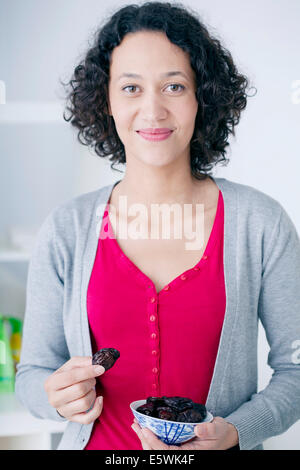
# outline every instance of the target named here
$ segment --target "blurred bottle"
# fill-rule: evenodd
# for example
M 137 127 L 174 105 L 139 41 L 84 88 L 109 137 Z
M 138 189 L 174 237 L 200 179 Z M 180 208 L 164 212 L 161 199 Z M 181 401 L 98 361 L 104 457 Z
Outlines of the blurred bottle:
M 14 392 L 16 366 L 20 359 L 21 346 L 22 324 L 22 320 L 12 317 L 7 317 L 0 314 L 0 393 Z
M 14 363 L 15 371 L 16 373 L 16 366 L 17 364 L 20 360 L 21 349 L 22 335 L 22 322 L 20 319 L 12 317 L 7 317 L 8 321 L 10 322 L 11 328 L 10 344 L 11 350 L 12 355 Z

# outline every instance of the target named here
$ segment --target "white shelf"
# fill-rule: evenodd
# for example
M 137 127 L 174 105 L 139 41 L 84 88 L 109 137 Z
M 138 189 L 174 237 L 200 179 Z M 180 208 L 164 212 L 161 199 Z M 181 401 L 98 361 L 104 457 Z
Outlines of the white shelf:
M 29 413 L 17 399 L 14 393 L 0 393 L 0 437 L 28 435 L 39 433 L 63 433 L 68 422 L 57 422 L 52 420 L 40 419 L 36 418 Z

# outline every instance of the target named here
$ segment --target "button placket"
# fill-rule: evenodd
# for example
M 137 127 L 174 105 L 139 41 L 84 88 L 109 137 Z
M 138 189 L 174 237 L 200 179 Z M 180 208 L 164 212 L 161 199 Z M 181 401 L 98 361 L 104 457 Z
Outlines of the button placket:
M 158 296 L 155 297 L 153 296 L 149 298 L 149 308 L 150 334 L 150 346 L 151 362 L 152 366 L 151 370 L 152 386 L 152 392 L 157 392 L 158 388 L 158 377 L 159 367 L 158 363 L 159 349 L 159 344 L 158 346 L 159 339 L 157 319 L 158 300 Z

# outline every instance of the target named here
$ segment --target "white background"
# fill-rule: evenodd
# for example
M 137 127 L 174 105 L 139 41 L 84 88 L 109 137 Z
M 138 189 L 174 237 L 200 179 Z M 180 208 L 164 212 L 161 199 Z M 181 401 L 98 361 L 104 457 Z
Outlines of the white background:
M 123 2 L 92 0 L 0 0 L 0 81 L 4 81 L 6 92 L 6 105 L 0 105 L 0 154 L 1 162 L 0 185 L 0 244 L 9 244 L 11 230 L 26 229 L 35 230 L 54 206 L 79 194 L 93 190 L 122 178 L 122 174 L 110 169 L 110 163 L 102 161 L 77 142 L 75 131 L 62 119 L 63 91 L 59 84 L 59 78 L 66 81 L 89 45 L 92 35 L 105 14 L 107 18 L 116 8 L 133 2 Z M 232 53 L 235 63 L 257 89 L 257 94 L 249 100 L 228 152 L 231 161 L 227 167 L 218 166 L 213 175 L 252 186 L 272 196 L 284 206 L 300 234 L 299 188 L 300 56 L 300 2 L 296 0 L 226 0 L 199 0 L 182 3 L 200 13 L 204 22 Z M 0 264 L 0 312 L 22 317 L 25 296 L 26 264 Z M 300 449 L 300 425 L 299 421 L 284 434 L 267 440 L 264 444 L 266 449 Z M 267 385 L 272 372 L 266 363 L 268 348 L 264 333 L 260 329 L 259 346 L 259 389 Z

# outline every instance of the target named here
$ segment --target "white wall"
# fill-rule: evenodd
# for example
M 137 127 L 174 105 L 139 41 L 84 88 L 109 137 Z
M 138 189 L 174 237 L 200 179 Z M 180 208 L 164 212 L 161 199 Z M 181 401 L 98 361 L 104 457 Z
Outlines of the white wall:
M 204 21 L 230 50 L 237 65 L 250 79 L 258 91 L 255 97 L 249 98 L 248 107 L 243 113 L 229 152 L 231 163 L 226 167 L 220 167 L 215 170 L 214 175 L 252 186 L 272 196 L 282 204 L 290 215 L 300 234 L 299 187 L 298 179 L 299 171 L 300 76 L 299 46 L 300 42 L 300 2 L 296 0 L 248 0 L 241 2 L 234 0 L 197 0 L 183 3 L 201 13 Z M 123 2 L 91 0 L 0 0 L 0 79 L 5 83 L 7 104 L 37 102 L 58 103 L 61 95 L 58 79 L 68 79 L 77 60 L 87 47 L 90 38 L 103 14 L 108 15 L 115 7 L 134 2 Z M 40 223 L 54 205 L 78 194 L 92 190 L 121 178 L 120 173 L 112 172 L 109 165 L 90 153 L 76 141 L 76 137 L 69 124 L 63 122 L 59 116 L 51 123 L 41 123 L 32 108 L 26 108 L 32 122 L 26 126 L 21 123 L 4 123 L 3 106 L 0 110 L 0 152 L 1 164 L 0 189 L 1 205 L 0 238 L 10 225 L 22 219 L 31 223 Z M 266 441 L 265 449 L 300 449 L 300 426 L 299 421 L 284 434 Z M 268 347 L 262 328 L 259 339 L 259 389 L 265 388 L 272 372 L 266 364 Z

